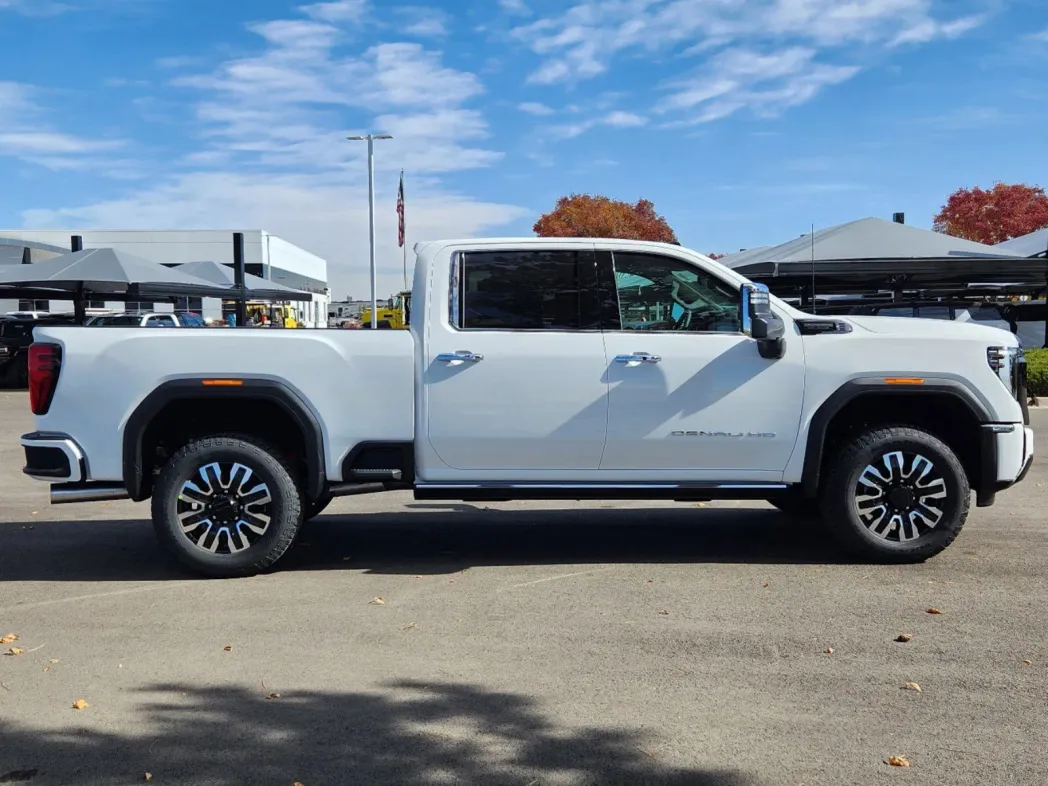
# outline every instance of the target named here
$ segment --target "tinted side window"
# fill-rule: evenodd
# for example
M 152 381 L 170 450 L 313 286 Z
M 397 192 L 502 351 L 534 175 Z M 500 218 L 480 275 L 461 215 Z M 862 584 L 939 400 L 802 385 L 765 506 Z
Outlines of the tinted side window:
M 735 288 L 700 269 L 675 259 L 658 255 L 615 252 L 613 256 L 615 283 L 618 299 L 621 329 L 696 332 L 739 332 L 741 328 L 739 316 L 739 293 Z
M 579 279 L 579 251 L 499 251 L 495 252 L 472 252 L 464 255 L 459 286 L 459 326 L 464 329 L 570 330 L 583 328 L 584 292 Z

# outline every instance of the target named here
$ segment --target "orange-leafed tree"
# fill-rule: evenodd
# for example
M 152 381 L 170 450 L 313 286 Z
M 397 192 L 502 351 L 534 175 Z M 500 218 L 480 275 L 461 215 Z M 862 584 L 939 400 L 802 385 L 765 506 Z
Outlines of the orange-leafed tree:
M 1043 188 L 1020 184 L 1007 184 L 998 181 L 988 190 L 977 187 L 960 189 L 952 194 L 934 219 L 933 229 L 938 232 L 986 244 L 995 244 L 1048 227 L 1048 196 Z
M 559 199 L 552 211 L 541 216 L 532 229 L 541 237 L 591 237 L 632 239 L 674 243 L 678 242 L 675 234 L 665 219 L 656 213 L 653 202 L 642 199 L 633 204 L 599 195 L 574 194 Z

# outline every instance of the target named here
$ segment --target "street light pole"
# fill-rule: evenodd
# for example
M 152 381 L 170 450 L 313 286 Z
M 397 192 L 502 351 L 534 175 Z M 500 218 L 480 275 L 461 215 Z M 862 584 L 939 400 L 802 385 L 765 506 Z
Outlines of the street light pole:
M 377 329 L 377 276 L 376 253 L 375 202 L 374 163 L 374 141 L 381 139 L 392 139 L 392 135 L 384 135 L 369 134 L 361 136 L 351 136 L 346 138 L 351 141 L 367 141 L 368 145 L 369 214 L 370 275 L 371 279 L 371 329 Z

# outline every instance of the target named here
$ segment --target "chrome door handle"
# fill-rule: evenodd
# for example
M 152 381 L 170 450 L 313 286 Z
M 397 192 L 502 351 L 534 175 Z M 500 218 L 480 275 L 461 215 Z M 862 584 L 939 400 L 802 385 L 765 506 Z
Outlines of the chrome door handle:
M 661 362 L 662 358 L 660 356 L 645 352 L 636 352 L 630 355 L 619 355 L 614 358 L 615 362 L 627 364 L 637 364 L 644 363 L 653 364 Z
M 453 353 L 442 353 L 437 355 L 436 359 L 438 362 L 455 363 L 469 362 L 474 363 L 482 361 L 484 357 L 483 355 L 464 350 L 460 350 Z

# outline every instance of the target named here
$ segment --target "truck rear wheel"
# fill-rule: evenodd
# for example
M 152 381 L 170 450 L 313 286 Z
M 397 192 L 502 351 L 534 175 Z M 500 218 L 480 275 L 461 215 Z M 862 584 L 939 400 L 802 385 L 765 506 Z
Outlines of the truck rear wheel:
M 223 435 L 194 440 L 176 452 L 158 476 L 152 499 L 152 516 L 155 530 L 160 541 L 183 565 L 206 576 L 220 578 L 252 575 L 271 567 L 289 548 L 301 526 L 302 502 L 290 466 L 275 449 L 253 438 L 236 435 Z
M 970 505 L 970 488 L 964 468 L 951 448 L 931 434 L 912 427 L 877 427 L 859 434 L 849 441 L 832 462 L 821 491 L 821 507 L 826 524 L 846 549 L 860 558 L 878 562 L 909 563 L 920 562 L 941 552 L 956 538 L 965 523 Z

